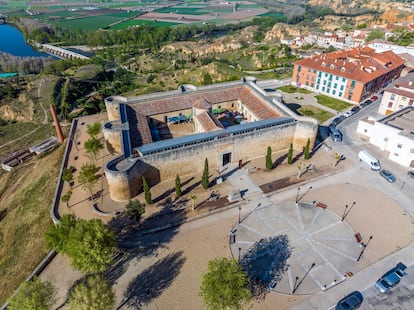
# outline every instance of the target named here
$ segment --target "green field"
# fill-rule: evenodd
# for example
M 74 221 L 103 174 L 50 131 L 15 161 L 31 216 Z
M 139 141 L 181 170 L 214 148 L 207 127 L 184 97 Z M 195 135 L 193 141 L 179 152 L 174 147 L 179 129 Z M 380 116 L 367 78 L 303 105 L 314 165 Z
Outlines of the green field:
M 85 17 L 77 18 L 65 20 L 50 20 L 50 23 L 63 28 L 74 29 L 92 30 L 96 30 L 107 27 L 109 25 L 118 21 L 124 18 L 129 18 L 137 14 L 136 12 L 127 12 L 121 13 L 106 14 L 104 15 Z
M 160 27 L 169 27 L 171 26 L 182 25 L 178 23 L 168 22 L 157 21 L 147 20 L 142 20 L 136 19 L 134 20 L 129 20 L 115 25 L 109 28 L 111 30 L 117 30 L 124 29 L 129 27 L 145 25 L 147 26 Z
M 0 4 L 0 13 L 4 11 L 2 10 L 8 10 L 6 11 L 12 10 L 16 10 L 23 9 L 27 8 L 27 1 L 23 1 L 18 0 L 14 1 L 9 1 L 6 3 L 4 3 Z
M 262 17 L 273 17 L 279 19 L 285 19 L 285 15 L 283 13 L 279 12 L 269 12 L 259 15 Z
M 323 95 L 318 95 L 314 97 L 317 99 L 318 103 L 339 111 L 343 111 L 347 109 L 352 105 L 348 103 L 338 99 L 333 98 Z

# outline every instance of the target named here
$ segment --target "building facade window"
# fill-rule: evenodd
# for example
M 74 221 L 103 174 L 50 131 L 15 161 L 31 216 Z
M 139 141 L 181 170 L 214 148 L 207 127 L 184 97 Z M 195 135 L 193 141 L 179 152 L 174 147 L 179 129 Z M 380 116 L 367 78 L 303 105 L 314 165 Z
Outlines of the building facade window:
M 301 66 L 298 66 L 298 72 L 302 71 L 301 70 Z
M 395 94 L 391 94 L 390 100 L 394 100 L 395 98 Z
M 339 92 L 339 96 L 342 97 L 343 93 L 341 92 Z
M 390 102 L 388 104 L 388 108 L 392 108 L 393 104 L 394 103 Z
M 334 96 L 336 94 L 336 90 L 333 90 L 332 93 Z
M 400 143 L 396 146 L 401 149 L 403 145 Z

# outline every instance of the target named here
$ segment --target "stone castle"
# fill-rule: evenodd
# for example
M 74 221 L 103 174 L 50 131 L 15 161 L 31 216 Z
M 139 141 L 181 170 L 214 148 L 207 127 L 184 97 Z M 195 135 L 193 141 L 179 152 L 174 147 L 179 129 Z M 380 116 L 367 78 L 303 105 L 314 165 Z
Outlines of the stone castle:
M 314 144 L 319 123 L 314 119 L 298 116 L 286 107 L 281 101 L 269 98 L 264 91 L 255 84 L 255 80 L 245 79 L 240 82 L 232 82 L 199 87 L 191 85 L 183 85 L 177 90 L 129 98 L 118 96 L 112 96 L 105 99 L 108 121 L 103 126 L 106 147 L 109 152 L 118 156 L 107 162 L 104 169 L 108 184 L 111 198 L 116 201 L 126 201 L 137 195 L 142 189 L 142 175 L 152 184 L 175 178 L 177 174 L 181 176 L 203 172 L 205 157 L 209 162 L 209 167 L 220 172 L 232 165 L 265 155 L 268 145 L 272 148 L 273 152 L 288 149 L 292 143 L 295 149 L 300 150 L 306 145 L 308 138 Z

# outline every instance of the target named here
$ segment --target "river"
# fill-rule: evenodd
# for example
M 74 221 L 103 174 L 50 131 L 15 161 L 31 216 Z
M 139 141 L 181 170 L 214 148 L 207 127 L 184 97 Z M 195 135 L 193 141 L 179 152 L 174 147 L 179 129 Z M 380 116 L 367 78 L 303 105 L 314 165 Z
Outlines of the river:
M 0 52 L 3 52 L 11 54 L 15 56 L 19 56 L 28 57 L 30 56 L 35 57 L 48 57 L 49 55 L 45 53 L 41 53 L 37 51 L 31 46 L 26 43 L 22 34 L 18 29 L 7 24 L 2 24 L 0 27 Z

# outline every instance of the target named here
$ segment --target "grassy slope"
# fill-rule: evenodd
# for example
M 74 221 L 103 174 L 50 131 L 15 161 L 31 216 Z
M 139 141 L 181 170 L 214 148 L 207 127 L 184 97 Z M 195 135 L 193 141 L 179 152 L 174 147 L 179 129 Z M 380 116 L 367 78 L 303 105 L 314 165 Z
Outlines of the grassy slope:
M 0 272 L 1 276 L 0 287 L 0 304 L 3 303 L 44 257 L 47 252 L 43 236 L 47 228 L 52 222 L 49 215 L 49 211 L 64 150 L 64 146 L 60 146 L 57 150 L 43 158 L 36 158 L 12 172 L 0 175 L 0 211 L 8 210 L 6 216 L 0 220 Z

